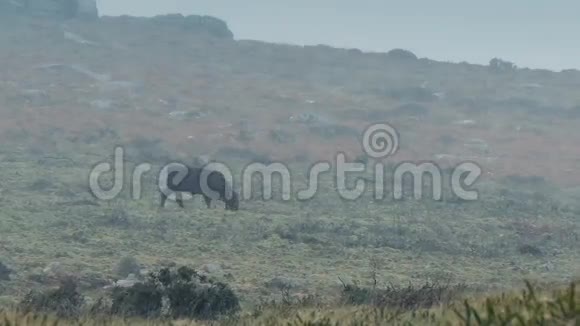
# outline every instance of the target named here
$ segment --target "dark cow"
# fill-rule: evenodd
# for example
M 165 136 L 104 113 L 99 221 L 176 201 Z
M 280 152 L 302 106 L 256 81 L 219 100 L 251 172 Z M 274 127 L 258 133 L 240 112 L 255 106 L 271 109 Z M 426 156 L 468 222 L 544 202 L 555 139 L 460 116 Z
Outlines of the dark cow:
M 166 188 L 174 192 L 186 192 L 195 195 L 202 195 L 208 208 L 210 208 L 212 199 L 222 200 L 225 204 L 225 209 L 235 211 L 239 209 L 239 197 L 235 190 L 231 189 L 231 198 L 228 198 L 228 194 L 226 190 L 232 187 L 221 172 L 213 170 L 207 170 L 206 180 L 203 180 L 202 172 L 205 171 L 204 168 L 196 167 L 187 167 L 187 175 L 181 180 L 177 179 L 179 171 L 173 171 L 168 173 Z M 211 193 L 204 193 L 204 189 L 201 182 L 207 182 L 207 187 L 212 191 L 218 194 L 220 198 L 210 198 Z M 167 199 L 167 195 L 161 190 L 161 207 L 163 207 Z M 176 200 L 180 207 L 184 208 L 183 200 L 178 196 Z

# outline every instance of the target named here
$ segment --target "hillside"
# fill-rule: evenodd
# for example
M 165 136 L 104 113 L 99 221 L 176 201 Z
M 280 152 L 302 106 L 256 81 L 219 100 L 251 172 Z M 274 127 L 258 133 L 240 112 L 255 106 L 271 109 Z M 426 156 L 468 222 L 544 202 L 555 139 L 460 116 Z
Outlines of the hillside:
M 576 185 L 577 148 L 574 143 L 580 101 L 576 91 L 580 73 L 576 71 L 555 72 L 532 70 L 496 71 L 484 66 L 435 62 L 427 59 L 399 61 L 396 56 L 324 47 L 302 47 L 233 40 L 218 26 L 217 38 L 200 35 L 177 18 L 169 16 L 165 19 L 104 18 L 96 23 L 69 23 L 65 26 L 47 21 L 18 21 L 3 29 L 1 42 L 8 45 L 2 53 L 3 130 L 24 124 L 38 135 L 57 130 L 74 135 L 75 131 L 95 133 L 106 125 L 116 131 L 123 142 L 143 137 L 164 142 L 188 156 L 195 145 L 212 154 L 227 146 L 248 149 L 276 160 L 303 158 L 310 160 L 325 159 L 340 150 L 358 154 L 362 151 L 355 135 L 372 122 L 386 120 L 397 127 L 401 135 L 402 148 L 398 159 L 432 160 L 442 156 L 458 161 L 467 159 L 485 162 L 485 169 L 494 176 L 521 175 L 544 176 L 568 186 Z M 340 137 L 330 140 L 341 147 L 330 145 L 323 129 L 307 130 L 308 126 L 288 123 L 289 116 L 309 114 L 324 120 L 327 133 L 335 133 Z M 268 136 L 273 132 L 283 136 L 293 133 L 281 146 Z M 60 118 L 71 111 L 75 112 L 75 122 Z M 239 136 L 240 128 L 255 130 L 252 135 Z M 32 126 L 27 111 L 43 124 Z M 9 114 L 9 110 L 19 110 L 15 116 Z M 147 125 L 148 135 L 140 133 Z M 220 126 L 229 126 L 224 130 L 217 131 Z
M 561 283 L 580 277 L 580 207 L 579 140 L 580 134 L 580 70 L 554 71 L 522 69 L 497 60 L 488 66 L 432 61 L 399 49 L 383 54 L 319 46 L 297 46 L 236 39 L 225 22 L 212 17 L 168 15 L 152 18 L 106 17 L 93 21 L 59 21 L 12 16 L 0 19 L 0 261 L 13 271 L 7 279 L 0 278 L 0 304 L 16 303 L 27 290 L 55 286 L 63 275 L 76 275 L 87 295 L 95 298 L 117 278 L 125 278 L 114 269 L 123 257 L 132 256 L 142 265 L 140 273 L 171 262 L 221 272 L 248 307 L 265 298 L 278 298 L 281 283 L 297 295 L 316 294 L 330 300 L 341 286 L 338 278 L 369 281 L 369 273 L 378 268 L 382 284 L 450 278 L 480 292 L 520 286 L 523 278 Z M 116 146 L 124 146 L 129 164 L 150 163 L 157 167 L 172 160 L 188 162 L 205 155 L 240 169 L 248 162 L 283 162 L 292 167 L 298 184 L 306 184 L 304 172 L 314 162 L 333 159 L 339 151 L 364 161 L 361 139 L 365 126 L 386 121 L 400 132 L 400 150 L 386 162 L 433 161 L 447 168 L 464 161 L 475 161 L 484 171 L 480 184 L 482 199 L 471 203 L 443 200 L 372 202 L 367 196 L 354 203 L 333 196 L 334 185 L 326 179 L 314 201 L 247 201 L 239 212 L 205 209 L 201 201 L 187 202 L 185 211 L 173 203 L 159 209 L 159 194 L 150 182 L 141 201 L 131 200 L 128 183 L 121 197 L 111 202 L 97 201 L 88 190 L 88 173 L 98 163 L 111 160 Z M 380 268 L 368 262 L 380 259 Z

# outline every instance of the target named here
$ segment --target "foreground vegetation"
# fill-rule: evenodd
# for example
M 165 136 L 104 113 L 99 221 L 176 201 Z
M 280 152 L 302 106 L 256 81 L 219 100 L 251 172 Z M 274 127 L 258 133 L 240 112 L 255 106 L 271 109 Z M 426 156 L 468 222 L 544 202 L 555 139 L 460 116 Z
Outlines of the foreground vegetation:
M 520 293 L 504 293 L 500 295 L 491 295 L 487 297 L 466 299 L 461 302 L 457 300 L 444 304 L 423 308 L 419 305 L 403 307 L 413 295 L 425 295 L 424 288 L 420 289 L 406 288 L 406 295 L 388 297 L 392 299 L 399 298 L 399 302 L 374 301 L 361 305 L 345 305 L 340 308 L 315 307 L 306 302 L 283 302 L 262 307 L 251 313 L 230 315 L 220 320 L 204 322 L 185 319 L 177 320 L 125 318 L 97 315 L 87 315 L 73 319 L 60 317 L 49 314 L 0 312 L 0 325 L 100 325 L 104 324 L 119 325 L 302 325 L 332 326 L 347 325 L 502 325 L 578 325 L 580 321 L 580 292 L 575 283 L 571 283 L 568 287 L 538 289 L 526 281 L 526 288 Z M 350 291 L 345 287 L 346 293 Z

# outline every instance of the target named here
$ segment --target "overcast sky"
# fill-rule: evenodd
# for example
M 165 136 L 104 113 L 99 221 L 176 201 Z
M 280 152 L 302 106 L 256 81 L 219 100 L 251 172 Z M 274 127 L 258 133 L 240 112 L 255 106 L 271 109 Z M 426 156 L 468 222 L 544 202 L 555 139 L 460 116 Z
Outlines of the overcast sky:
M 580 10 L 580 1 L 574 0 L 489 0 L 485 1 L 451 0 L 397 0 L 295 0 L 289 1 L 263 0 L 98 0 L 101 15 L 123 15 L 148 16 L 171 13 L 210 15 L 226 20 L 236 39 L 250 39 L 293 44 L 326 44 L 339 47 L 357 48 L 368 51 L 387 51 L 393 48 L 409 49 L 419 56 L 444 61 L 467 61 L 473 63 L 488 63 L 491 58 L 496 57 L 515 62 L 519 67 L 542 68 L 558 70 L 570 68 L 580 69 L 580 20 L 578 14 Z

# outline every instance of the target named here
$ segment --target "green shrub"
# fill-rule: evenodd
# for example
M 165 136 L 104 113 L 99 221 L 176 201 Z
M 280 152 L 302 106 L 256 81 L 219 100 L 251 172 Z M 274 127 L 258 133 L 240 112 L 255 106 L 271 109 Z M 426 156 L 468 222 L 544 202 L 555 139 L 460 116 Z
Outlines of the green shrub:
M 147 317 L 147 318 L 160 316 L 162 309 L 162 303 L 163 295 L 162 291 L 153 284 L 149 283 L 138 283 L 129 288 L 114 288 L 112 295 L 112 302 L 111 313 L 117 315 L 130 316 Z
M 84 298 L 78 291 L 78 285 L 76 281 L 71 278 L 67 278 L 62 280 L 60 285 L 57 289 L 53 289 L 42 292 L 37 292 L 33 291 L 29 292 L 19 304 L 19 309 L 26 313 L 32 312 L 37 313 L 44 313 L 55 314 L 61 318 L 71 318 L 78 317 L 84 304 Z
M 139 263 L 135 258 L 130 256 L 127 256 L 122 258 L 119 262 L 116 267 L 116 272 L 117 276 L 122 277 L 126 277 L 130 274 L 134 274 L 136 275 L 140 273 L 141 267 Z
M 171 318 L 212 319 L 237 312 L 240 308 L 238 296 L 225 284 L 220 282 L 215 282 L 187 267 L 181 267 L 177 269 L 164 268 L 150 274 L 145 282 L 138 283 L 128 288 L 115 288 L 112 294 L 113 300 L 111 312 L 117 315 L 147 317 L 160 316 L 164 310 Z

